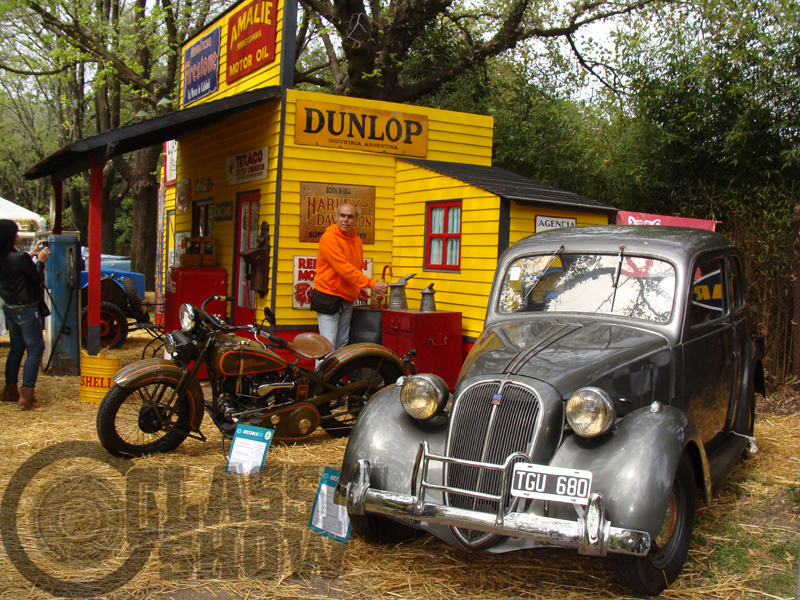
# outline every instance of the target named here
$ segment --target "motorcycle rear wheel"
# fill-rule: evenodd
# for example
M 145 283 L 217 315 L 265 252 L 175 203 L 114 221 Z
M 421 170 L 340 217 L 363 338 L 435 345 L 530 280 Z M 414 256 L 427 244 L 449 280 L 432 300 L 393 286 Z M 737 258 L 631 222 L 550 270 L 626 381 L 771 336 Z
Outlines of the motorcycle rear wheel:
M 366 397 L 367 400 L 379 390 L 387 385 L 395 382 L 402 373 L 394 364 L 376 357 L 367 356 L 357 359 L 342 366 L 329 377 L 328 382 L 337 386 L 341 386 L 359 382 L 353 391 L 357 394 Z M 350 434 L 357 418 L 366 402 L 352 400 L 347 395 L 343 395 L 318 408 L 321 418 L 321 428 L 333 437 L 345 437 Z
M 172 414 L 167 413 L 164 402 L 170 398 L 177 382 L 170 380 L 158 380 L 138 383 L 133 388 L 125 388 L 115 384 L 106 394 L 99 407 L 96 422 L 97 431 L 100 442 L 109 453 L 122 457 L 136 457 L 168 452 L 175 449 L 184 441 L 188 434 L 175 431 L 165 431 L 150 400 L 157 407 L 163 418 L 182 431 L 189 431 L 192 408 L 189 398 L 185 395 L 177 401 Z

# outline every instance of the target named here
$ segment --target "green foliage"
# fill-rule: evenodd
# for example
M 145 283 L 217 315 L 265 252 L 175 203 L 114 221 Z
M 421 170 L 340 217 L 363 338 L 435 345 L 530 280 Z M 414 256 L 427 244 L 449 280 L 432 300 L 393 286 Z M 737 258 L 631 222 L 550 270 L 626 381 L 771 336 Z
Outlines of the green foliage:
M 129 195 L 121 203 L 117 211 L 117 216 L 115 225 L 116 241 L 116 245 L 115 252 L 120 255 L 130 255 L 131 241 L 131 236 L 133 229 L 133 221 L 132 217 L 133 209 L 133 203 Z

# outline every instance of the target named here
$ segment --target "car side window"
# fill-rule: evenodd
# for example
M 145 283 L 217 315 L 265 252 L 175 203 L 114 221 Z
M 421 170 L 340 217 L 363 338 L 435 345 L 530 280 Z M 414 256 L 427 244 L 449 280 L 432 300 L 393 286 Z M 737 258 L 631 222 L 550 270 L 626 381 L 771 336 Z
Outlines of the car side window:
M 737 311 L 743 307 L 745 303 L 745 295 L 743 269 L 741 262 L 738 256 L 733 256 L 730 258 L 731 276 L 731 288 L 732 300 L 734 307 L 734 311 Z
M 727 305 L 724 282 L 724 262 L 722 258 L 718 258 L 699 263 L 694 270 L 690 293 L 689 306 L 687 318 L 689 325 L 693 327 L 717 320 L 727 314 Z

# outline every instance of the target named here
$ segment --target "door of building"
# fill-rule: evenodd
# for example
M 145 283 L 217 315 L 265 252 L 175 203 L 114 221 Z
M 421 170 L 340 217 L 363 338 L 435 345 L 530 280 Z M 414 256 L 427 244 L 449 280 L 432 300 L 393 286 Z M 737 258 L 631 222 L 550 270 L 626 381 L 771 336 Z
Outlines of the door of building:
M 250 288 L 247 278 L 246 264 L 240 253 L 256 246 L 258 233 L 260 190 L 238 193 L 236 201 L 236 231 L 234 263 L 233 269 L 234 277 L 232 289 L 235 299 L 233 306 L 233 324 L 238 325 L 253 324 L 254 318 L 255 294 Z

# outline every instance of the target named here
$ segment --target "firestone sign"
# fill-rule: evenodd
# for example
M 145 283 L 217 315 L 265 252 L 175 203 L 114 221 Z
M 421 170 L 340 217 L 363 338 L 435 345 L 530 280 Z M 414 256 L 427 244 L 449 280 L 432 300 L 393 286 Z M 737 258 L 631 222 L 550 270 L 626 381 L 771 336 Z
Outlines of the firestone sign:
M 218 86 L 218 82 L 220 39 L 220 28 L 218 27 L 186 49 L 184 53 L 184 60 L 183 105 L 186 106 L 215 91 Z
M 257 0 L 246 5 L 240 10 L 232 14 L 227 21 L 228 32 L 227 53 L 226 59 L 227 65 L 227 82 L 230 83 L 274 61 L 276 57 L 276 38 L 277 8 L 275 2 L 268 0 Z
M 296 118 L 295 140 L 297 144 L 349 149 L 410 156 L 425 157 L 427 153 L 428 122 L 426 116 L 416 114 L 298 100 Z

